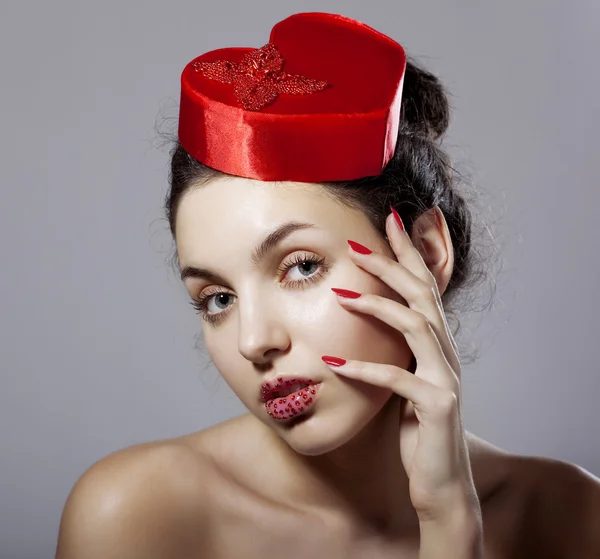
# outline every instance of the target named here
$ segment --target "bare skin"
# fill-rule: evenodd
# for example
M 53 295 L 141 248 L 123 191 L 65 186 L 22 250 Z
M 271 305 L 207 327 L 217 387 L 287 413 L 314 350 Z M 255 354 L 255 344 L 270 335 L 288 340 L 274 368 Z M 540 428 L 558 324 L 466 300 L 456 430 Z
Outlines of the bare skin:
M 100 461 L 81 477 L 68 499 L 61 521 L 57 559 L 105 559 L 109 557 L 234 559 L 270 556 L 275 550 L 292 559 L 310 556 L 351 559 L 418 558 L 419 524 L 409 495 L 407 474 L 400 453 L 402 418 L 399 398 L 388 389 L 336 376 L 319 358 L 324 354 L 408 368 L 413 355 L 403 335 L 374 317 L 345 310 L 329 288 L 338 287 L 379 295 L 394 303 L 407 304 L 402 295 L 348 259 L 348 238 L 392 257 L 391 250 L 362 212 L 347 208 L 325 195 L 319 185 L 268 183 L 232 178 L 213 181 L 184 195 L 178 208 L 176 240 L 181 268 L 208 269 L 211 274 L 196 272 L 183 279 L 191 299 L 208 296 L 210 314 L 224 317 L 215 324 L 202 317 L 203 339 L 213 364 L 250 413 L 193 434 L 124 449 Z M 600 481 L 575 466 L 551 460 L 513 456 L 467 432 L 470 463 L 483 514 L 486 558 L 575 557 L 585 559 L 600 556 L 599 527 L 593 525 L 600 515 Z M 260 398 L 261 383 L 280 374 L 307 376 L 322 384 L 317 402 L 302 421 L 292 426 L 269 417 Z M 453 272 L 453 246 L 441 211 L 422 214 L 414 223 L 412 240 L 443 294 Z M 258 264 L 248 257 L 272 230 L 293 221 L 311 224 L 285 235 Z M 323 259 L 326 265 L 311 263 L 315 270 L 297 267 L 313 258 Z
M 283 466 L 263 425 L 248 413 L 198 432 L 175 438 L 137 445 L 115 452 L 97 463 L 84 474 L 71 494 L 62 518 L 56 557 L 60 559 L 119 557 L 202 559 L 263 559 L 279 551 L 290 559 L 312 557 L 338 559 L 417 559 L 419 546 L 418 520 L 404 526 L 402 533 L 393 533 L 361 521 L 350 510 L 308 510 L 298 507 L 281 492 L 277 482 Z M 468 444 L 475 483 L 482 506 L 486 559 L 576 558 L 587 559 L 599 556 L 600 542 L 597 535 L 600 510 L 600 481 L 576 466 L 552 459 L 518 456 L 507 452 L 468 432 Z
M 186 436 L 180 440 L 195 451 L 210 456 L 214 466 L 215 482 L 210 491 L 211 501 L 216 503 L 212 512 L 218 520 L 215 524 L 215 559 L 230 557 L 262 557 L 280 545 L 286 549 L 298 549 L 298 554 L 287 557 L 322 557 L 391 559 L 418 557 L 419 530 L 416 515 L 413 522 L 404 526 L 401 533 L 390 532 L 365 523 L 346 511 L 331 513 L 299 510 L 291 503 L 282 499 L 276 486 L 265 486 L 265 480 L 276 478 L 280 467 L 276 459 L 264 461 L 270 450 L 263 426 L 250 415 L 244 415 L 197 434 Z M 553 557 L 559 543 L 565 550 L 571 529 L 582 529 L 569 524 L 578 515 L 566 502 L 553 504 L 553 508 L 535 508 L 536 494 L 557 475 L 566 483 L 572 483 L 569 474 L 577 475 L 565 464 L 543 459 L 517 456 L 505 451 L 468 432 L 468 441 L 474 477 L 484 516 L 486 559 L 525 557 Z M 560 515 L 565 522 L 557 534 L 548 533 L 540 540 L 538 531 L 532 528 L 551 521 L 554 508 L 567 506 Z M 582 485 L 598 496 L 600 491 L 590 478 Z M 247 468 L 248 456 L 255 456 L 258 468 Z M 247 543 L 252 539 L 260 543 L 250 552 Z M 231 538 L 233 526 L 240 537 Z M 224 439 L 229 443 L 225 446 L 218 443 Z M 247 530 L 248 539 L 241 535 Z M 272 532 L 276 525 L 278 534 Z

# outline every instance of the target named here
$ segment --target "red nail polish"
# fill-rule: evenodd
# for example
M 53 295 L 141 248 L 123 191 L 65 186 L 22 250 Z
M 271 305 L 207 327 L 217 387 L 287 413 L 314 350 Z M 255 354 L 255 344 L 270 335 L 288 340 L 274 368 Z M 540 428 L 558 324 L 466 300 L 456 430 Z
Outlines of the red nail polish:
M 405 231 L 405 228 L 401 218 L 397 212 L 392 206 L 391 209 L 391 210 L 398 225 L 402 231 Z
M 343 297 L 355 299 L 360 297 L 361 295 L 360 293 L 353 291 L 344 289 L 336 288 L 331 288 L 335 293 Z
M 367 255 L 372 253 L 372 251 L 366 247 L 358 243 L 351 240 L 347 241 L 353 250 L 358 253 Z
M 346 360 L 341 358 L 329 356 L 322 356 L 321 359 L 326 363 L 330 365 L 337 366 L 341 366 L 345 364 Z

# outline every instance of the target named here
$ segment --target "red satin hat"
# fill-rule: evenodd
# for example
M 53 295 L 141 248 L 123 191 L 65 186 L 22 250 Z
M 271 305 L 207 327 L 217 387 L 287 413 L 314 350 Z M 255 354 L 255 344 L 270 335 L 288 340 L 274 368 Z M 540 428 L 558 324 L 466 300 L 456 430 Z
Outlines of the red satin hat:
M 266 181 L 282 181 L 317 182 L 347 180 L 378 175 L 393 156 L 397 139 L 403 81 L 406 64 L 405 52 L 397 42 L 363 23 L 337 14 L 317 13 L 298 13 L 274 25 L 268 43 L 260 49 L 244 48 L 224 48 L 208 52 L 192 60 L 183 70 L 179 124 L 179 140 L 186 151 L 198 161 L 228 174 Z

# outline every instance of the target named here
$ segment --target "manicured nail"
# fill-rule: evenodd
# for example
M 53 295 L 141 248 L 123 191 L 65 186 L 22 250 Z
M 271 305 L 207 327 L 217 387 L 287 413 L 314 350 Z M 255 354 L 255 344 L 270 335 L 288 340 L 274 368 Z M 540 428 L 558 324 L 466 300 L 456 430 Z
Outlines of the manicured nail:
M 405 228 L 401 218 L 397 212 L 392 206 L 391 209 L 391 210 L 398 225 L 402 231 L 405 231 Z
M 321 358 L 323 361 L 329 365 L 336 366 L 343 366 L 346 362 L 346 360 L 341 358 L 329 356 L 322 356 Z
M 353 250 L 358 253 L 367 255 L 372 253 L 372 251 L 366 247 L 358 243 L 351 240 L 347 241 Z
M 336 288 L 331 288 L 335 293 L 343 297 L 355 299 L 360 297 L 361 295 L 360 293 L 353 291 L 344 289 Z

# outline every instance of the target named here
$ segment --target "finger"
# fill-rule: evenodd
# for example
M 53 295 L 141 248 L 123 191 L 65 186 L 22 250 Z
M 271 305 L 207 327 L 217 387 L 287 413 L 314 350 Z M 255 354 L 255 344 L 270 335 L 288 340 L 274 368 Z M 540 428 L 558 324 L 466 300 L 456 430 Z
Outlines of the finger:
M 408 268 L 418 277 L 425 282 L 431 284 L 436 282 L 428 267 L 425 263 L 421 254 L 414 245 L 411 238 L 406 231 L 403 224 L 400 226 L 401 219 L 394 208 L 391 206 L 391 212 L 386 219 L 386 231 L 390 245 L 399 262 L 400 262 Z
M 454 364 L 451 355 L 447 355 L 449 362 L 458 370 L 459 368 L 458 353 L 458 347 L 450 330 L 443 308 L 442 300 L 437 282 L 435 278 L 425 263 L 421 254 L 414 245 L 411 238 L 406 231 L 401 218 L 393 206 L 390 206 L 391 212 L 386 220 L 386 229 L 388 240 L 398 262 L 408 268 L 417 277 L 430 286 L 435 297 L 441 313 L 441 321 L 443 328 L 456 356 L 457 361 Z M 438 325 L 435 320 L 429 317 L 436 330 L 438 329 Z M 440 337 L 443 347 L 445 345 Z
M 435 286 L 427 283 L 418 277 L 410 270 L 402 264 L 378 252 L 372 252 L 368 254 L 362 254 L 354 250 L 351 244 L 348 249 L 352 260 L 359 266 L 380 279 L 401 296 L 413 310 L 420 313 L 426 317 L 437 337 L 448 362 L 452 368 L 458 371 L 460 367 L 458 352 L 453 338 L 448 327 L 435 280 L 433 282 Z
M 362 294 L 357 298 L 344 297 L 338 294 L 338 300 L 346 309 L 372 315 L 403 334 L 417 361 L 417 374 L 425 378 L 437 386 L 453 390 L 457 389 L 458 379 L 447 360 L 438 338 L 427 318 L 422 314 L 395 301 L 373 294 Z
M 418 418 L 421 423 L 425 419 L 430 421 L 447 418 L 448 414 L 458 409 L 456 394 L 452 391 L 435 385 L 427 380 L 417 376 L 402 368 L 393 365 L 344 359 L 328 356 L 322 356 L 322 360 L 335 372 L 344 376 L 369 384 L 389 389 L 413 403 L 415 410 L 419 412 Z M 333 364 L 332 358 L 339 362 L 345 361 L 343 365 Z

